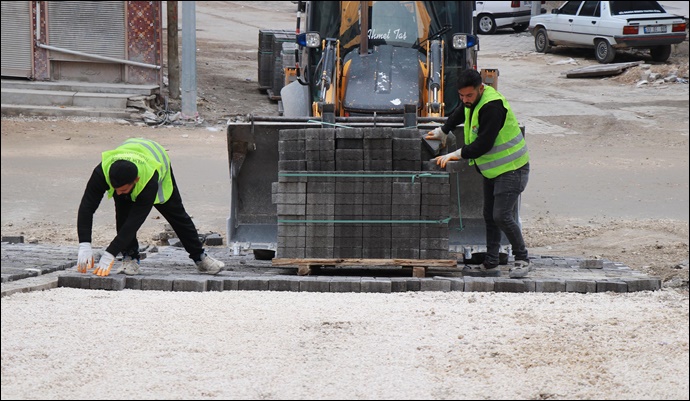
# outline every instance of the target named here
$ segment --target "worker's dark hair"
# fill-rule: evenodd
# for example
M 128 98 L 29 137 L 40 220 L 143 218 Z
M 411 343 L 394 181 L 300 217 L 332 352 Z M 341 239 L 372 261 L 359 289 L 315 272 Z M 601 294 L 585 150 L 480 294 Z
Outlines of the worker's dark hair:
M 125 160 L 116 160 L 111 166 L 109 170 L 109 175 L 111 186 L 114 188 L 118 188 L 124 185 L 130 184 L 134 182 L 138 175 L 138 171 L 137 166 L 133 163 L 129 161 Z
M 478 88 L 483 82 L 481 76 L 479 72 L 473 69 L 466 69 L 459 72 L 458 77 L 458 82 L 457 86 L 458 90 L 468 87 Z

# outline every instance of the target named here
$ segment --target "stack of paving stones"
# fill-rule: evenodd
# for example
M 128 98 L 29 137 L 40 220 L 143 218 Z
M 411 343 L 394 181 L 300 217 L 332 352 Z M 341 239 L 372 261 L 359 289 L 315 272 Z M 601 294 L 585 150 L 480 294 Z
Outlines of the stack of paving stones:
M 279 141 L 279 181 L 272 184 L 273 202 L 277 207 L 278 227 L 277 258 L 356 258 L 379 259 L 401 258 L 418 259 L 448 259 L 448 215 L 450 196 L 449 175 L 445 172 L 422 171 L 422 142 L 418 129 L 396 129 L 383 127 L 379 128 L 319 129 L 281 130 Z

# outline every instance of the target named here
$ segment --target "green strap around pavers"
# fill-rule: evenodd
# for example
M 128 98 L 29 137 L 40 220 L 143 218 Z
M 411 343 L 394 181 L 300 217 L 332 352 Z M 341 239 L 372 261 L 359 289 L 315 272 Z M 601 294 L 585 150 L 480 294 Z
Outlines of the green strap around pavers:
M 363 177 L 386 178 L 393 178 L 410 177 L 413 184 L 415 179 L 423 177 L 438 178 L 446 178 L 449 173 L 434 174 L 428 173 L 412 174 L 390 173 L 347 173 L 343 174 L 329 173 L 278 173 L 282 177 Z M 388 224 L 447 224 L 451 219 L 451 217 L 439 220 L 289 220 L 279 219 L 277 223 L 315 223 L 319 224 L 324 223 L 338 223 L 351 224 L 355 223 L 370 224 Z M 460 230 L 462 230 L 462 219 L 460 215 Z M 458 196 L 458 210 L 460 213 L 460 202 Z

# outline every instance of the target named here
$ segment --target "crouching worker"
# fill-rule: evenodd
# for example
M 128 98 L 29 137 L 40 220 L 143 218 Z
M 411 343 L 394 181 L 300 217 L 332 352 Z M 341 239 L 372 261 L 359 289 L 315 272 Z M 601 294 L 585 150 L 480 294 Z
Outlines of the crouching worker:
M 94 267 L 94 259 L 91 246 L 92 236 L 93 215 L 99 206 L 105 192 L 114 199 L 117 234 L 101 257 L 93 272 L 99 276 L 108 276 L 114 264 L 116 255 L 122 252 L 122 265 L 117 269 L 117 273 L 135 275 L 139 273 L 139 246 L 136 234 L 154 206 L 168 222 L 195 263 L 199 272 L 209 274 L 217 274 L 223 269 L 224 263 L 206 255 L 194 223 L 184 208 L 167 153 L 162 146 L 151 140 L 140 138 L 131 138 L 113 150 L 102 152 L 102 162 L 95 167 L 85 189 L 78 211 L 77 226 L 79 241 L 79 248 L 77 270 L 83 274 Z

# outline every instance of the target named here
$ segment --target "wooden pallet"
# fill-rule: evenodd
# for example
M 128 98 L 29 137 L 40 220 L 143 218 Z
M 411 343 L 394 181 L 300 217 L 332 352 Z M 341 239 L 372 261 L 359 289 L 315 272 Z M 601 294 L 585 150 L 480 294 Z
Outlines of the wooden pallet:
M 371 259 L 349 258 L 308 258 L 304 259 L 296 258 L 275 258 L 271 261 L 273 266 L 288 267 L 298 267 L 298 275 L 311 275 L 312 269 L 327 266 L 344 267 L 351 266 L 362 267 L 366 268 L 367 266 L 376 267 L 384 267 L 388 266 L 393 267 L 412 268 L 412 277 L 425 277 L 427 268 L 433 267 L 458 268 L 456 259 Z

